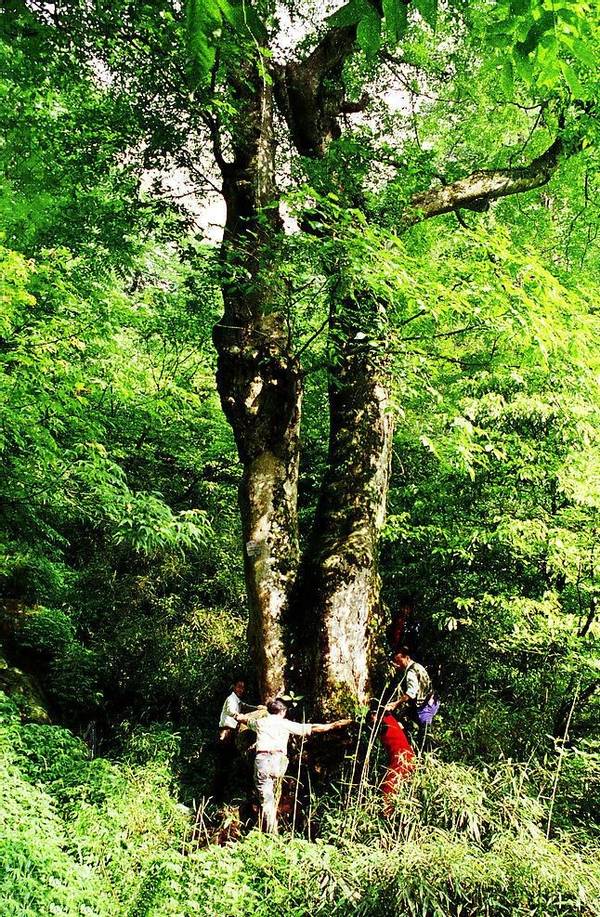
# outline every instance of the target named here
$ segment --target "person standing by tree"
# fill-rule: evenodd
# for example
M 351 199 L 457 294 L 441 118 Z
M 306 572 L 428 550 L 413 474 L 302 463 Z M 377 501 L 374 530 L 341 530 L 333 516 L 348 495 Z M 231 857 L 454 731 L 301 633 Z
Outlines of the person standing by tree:
M 241 713 L 243 704 L 241 700 L 246 690 L 245 680 L 240 677 L 235 679 L 231 687 L 231 693 L 226 697 L 220 714 L 217 746 L 216 767 L 214 783 L 214 796 L 217 803 L 223 803 L 228 778 L 236 755 L 236 747 L 235 740 L 238 729 L 238 723 L 236 716 Z M 256 717 L 263 708 L 249 713 L 247 717 Z
M 400 696 L 385 705 L 386 712 L 403 711 L 414 722 L 418 725 L 417 741 L 418 747 L 423 750 L 428 728 L 433 718 L 437 714 L 440 704 L 434 691 L 431 679 L 425 667 L 413 660 L 408 647 L 402 646 L 395 654 L 391 663 L 400 675 L 396 690 L 400 692 Z
M 238 723 L 249 723 L 257 732 L 255 771 L 255 785 L 259 798 L 261 813 L 261 822 L 266 832 L 272 834 L 278 834 L 277 810 L 281 789 L 281 783 L 288 766 L 287 748 L 290 735 L 308 736 L 317 733 L 324 733 L 349 725 L 353 720 L 345 719 L 328 724 L 297 723 L 286 719 L 288 708 L 284 701 L 278 698 L 267 702 L 267 715 L 253 723 L 253 714 L 238 714 L 234 717 Z
M 410 776 L 415 766 L 415 756 L 414 751 L 402 726 L 391 712 L 381 709 L 378 703 L 369 711 L 368 720 L 372 728 L 378 727 L 380 740 L 387 753 L 387 768 L 381 786 L 384 802 L 384 814 L 388 816 L 392 814 L 393 808 L 393 800 L 400 782 Z
M 60 28 L 48 25 L 46 5 L 14 1 L 16 28 L 56 47 L 94 74 L 102 67 L 132 113 L 118 129 L 125 149 L 137 151 L 128 169 L 140 183 L 149 163 L 177 163 L 190 176 L 192 201 L 204 202 L 219 171 L 226 216 L 218 262 L 223 311 L 213 328 L 219 398 L 234 436 L 240 464 L 239 501 L 252 653 L 262 697 L 298 688 L 321 710 L 336 710 L 341 698 L 363 703 L 370 690 L 371 643 L 381 611 L 379 549 L 390 482 L 395 416 L 404 414 L 423 387 L 432 386 L 427 363 L 506 368 L 516 339 L 535 349 L 542 282 L 536 297 L 514 277 L 531 272 L 531 257 L 494 236 L 497 255 L 488 250 L 489 217 L 478 217 L 499 201 L 521 194 L 544 226 L 550 200 L 579 221 L 575 196 L 555 191 L 542 198 L 539 189 L 577 168 L 584 186 L 596 171 L 597 117 L 592 3 L 569 3 L 561 25 L 546 0 L 476 4 L 430 0 L 352 0 L 331 4 L 218 0 L 172 4 L 123 4 L 121 13 L 109 15 L 110 4 L 60 0 Z M 303 396 L 319 336 L 327 351 L 327 457 L 323 467 L 311 469 L 319 490 L 309 538 L 299 539 L 299 488 Z M 437 353 L 435 341 L 461 342 L 476 329 L 481 353 L 464 365 L 464 351 Z M 418 103 L 406 121 L 391 101 L 404 95 L 407 71 Z M 298 207 L 298 232 L 285 233 L 289 171 Z M 519 208 L 506 202 L 497 208 L 498 228 L 512 224 L 520 237 Z M 543 249 L 565 239 L 563 260 L 570 265 L 571 231 L 557 222 Z M 464 230 L 466 212 L 477 231 L 454 249 L 455 219 Z M 306 296 L 314 296 L 316 334 L 305 324 Z M 478 270 L 453 272 L 468 251 L 473 252 Z M 427 263 L 429 249 L 436 263 L 449 257 L 448 272 Z M 285 148 L 291 169 L 281 169 L 279 150 Z M 419 223 L 439 221 L 421 236 Z M 294 35 L 287 34 L 287 17 L 295 17 Z M 549 307 L 560 299 L 554 291 L 544 300 Z M 317 195 L 318 220 L 309 218 Z M 399 237 L 411 232 L 408 251 Z M 301 659 L 287 659 L 292 645 Z

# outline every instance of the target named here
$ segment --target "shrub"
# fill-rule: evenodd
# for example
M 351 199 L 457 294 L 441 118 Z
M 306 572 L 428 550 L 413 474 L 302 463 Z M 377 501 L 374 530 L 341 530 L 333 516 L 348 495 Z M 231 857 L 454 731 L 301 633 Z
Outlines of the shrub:
M 91 759 L 85 745 L 66 730 L 54 726 L 22 725 L 15 706 L 0 692 L 0 917 L 252 917 L 385 917 L 401 913 L 411 917 L 599 917 L 600 863 L 590 837 L 579 832 L 546 837 L 547 798 L 538 798 L 536 787 L 541 775 L 508 761 L 483 771 L 427 756 L 420 764 L 412 780 L 402 785 L 393 818 L 382 819 L 378 790 L 364 783 L 358 800 L 356 787 L 343 787 L 318 806 L 322 834 L 315 844 L 298 837 L 271 838 L 254 831 L 234 845 L 201 847 L 189 813 L 174 797 L 168 759 L 173 747 L 166 730 L 132 731 L 129 762 Z

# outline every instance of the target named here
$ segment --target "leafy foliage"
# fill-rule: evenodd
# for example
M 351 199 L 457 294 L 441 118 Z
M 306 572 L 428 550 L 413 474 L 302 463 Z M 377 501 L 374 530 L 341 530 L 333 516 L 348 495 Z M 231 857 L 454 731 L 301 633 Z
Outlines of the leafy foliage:
M 593 5 L 567 0 L 558 4 L 550 2 L 518 2 L 503 0 L 491 12 L 493 24 L 491 31 L 492 43 L 503 49 L 498 59 L 503 56 L 503 79 L 508 87 L 512 81 L 513 69 L 525 80 L 534 84 L 540 92 L 565 85 L 574 98 L 582 100 L 592 98 L 586 85 L 597 70 L 598 59 L 596 10 Z M 505 57 L 507 44 L 512 47 L 511 59 Z
M 12 691 L 22 713 L 3 697 L 0 745 L 0 914 L 46 915 L 416 914 L 596 914 L 599 780 L 598 547 L 599 480 L 598 296 L 598 9 L 584 0 L 453 3 L 352 0 L 336 6 L 191 0 L 184 10 L 166 1 L 152 4 L 11 4 L 0 35 L 0 468 L 1 685 Z M 341 778 L 314 802 L 321 836 L 315 845 L 297 837 L 280 842 L 252 833 L 235 847 L 202 849 L 202 807 L 194 825 L 194 802 L 211 791 L 215 713 L 234 670 L 246 668 L 253 698 L 236 497 L 240 477 L 235 446 L 216 394 L 211 329 L 220 311 L 221 264 L 199 224 L 213 211 L 216 160 L 232 165 L 231 140 L 250 127 L 242 101 L 255 67 L 263 93 L 286 64 L 290 32 L 307 55 L 329 28 L 351 31 L 353 53 L 340 69 L 343 131 L 320 160 L 291 154 L 279 97 L 277 163 L 286 225 L 271 251 L 291 353 L 301 362 L 305 385 L 300 492 L 301 536 L 306 543 L 327 461 L 327 397 L 341 342 L 329 333 L 331 315 L 344 304 L 355 309 L 358 344 L 386 357 L 396 426 L 388 515 L 379 568 L 390 616 L 406 610 L 405 635 L 432 673 L 443 695 L 435 756 L 425 760 L 399 795 L 393 819 L 383 821 L 375 786 L 357 798 Z M 574 155 L 539 188 L 485 207 L 482 202 L 405 230 L 413 195 L 452 184 L 471 172 L 526 169 L 557 140 Z M 376 621 L 376 659 L 386 656 L 385 623 Z M 375 689 L 390 676 L 378 662 Z

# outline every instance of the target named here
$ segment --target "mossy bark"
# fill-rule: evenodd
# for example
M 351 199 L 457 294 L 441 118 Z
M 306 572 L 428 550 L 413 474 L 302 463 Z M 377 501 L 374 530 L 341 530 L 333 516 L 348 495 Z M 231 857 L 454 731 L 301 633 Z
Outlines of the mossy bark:
M 286 610 L 298 563 L 297 494 L 300 413 L 302 392 L 301 375 L 292 354 L 279 269 L 278 252 L 281 229 L 274 175 L 273 101 L 271 89 L 252 68 L 238 76 L 240 100 L 240 123 L 234 136 L 233 161 L 221 163 L 227 212 L 222 258 L 224 314 L 212 332 L 218 355 L 217 384 L 224 412 L 231 423 L 243 471 L 239 494 L 244 550 L 244 563 L 250 615 L 249 634 L 263 698 L 283 691 L 285 666 L 281 622 Z
M 35 679 L 23 670 L 8 662 L 0 649 L 0 690 L 13 699 L 25 721 L 41 724 L 50 724 L 51 720 L 48 710 L 48 703 Z
M 358 305 L 353 297 L 339 303 L 330 328 L 330 340 L 336 352 L 329 394 L 331 425 L 328 466 L 302 573 L 298 582 L 297 492 L 302 375 L 292 350 L 279 269 L 278 251 L 281 228 L 275 182 L 272 85 L 248 67 L 244 73 L 230 75 L 238 96 L 238 122 L 230 134 L 233 160 L 226 163 L 219 149 L 215 153 L 222 170 L 227 216 L 222 252 L 224 315 L 213 331 L 218 355 L 217 382 L 223 408 L 233 429 L 243 470 L 240 499 L 251 642 L 263 697 L 281 692 L 287 676 L 291 686 L 301 684 L 313 705 L 323 711 L 351 707 L 368 694 L 370 633 L 379 612 L 378 538 L 384 520 L 391 449 L 392 427 L 387 385 L 387 360 L 376 330 L 382 322 L 381 305 L 367 301 Z M 339 133 L 337 119 L 343 99 L 341 68 L 353 45 L 353 29 L 348 29 L 341 44 L 321 43 L 303 64 L 291 64 L 275 74 L 274 85 L 295 146 L 303 156 L 321 159 Z
M 309 553 L 304 564 L 298 596 L 299 605 L 304 611 L 303 630 L 306 636 L 303 655 L 304 685 L 319 711 L 327 713 L 345 712 L 366 699 L 369 692 L 370 645 L 373 628 L 382 619 L 378 565 L 378 544 L 385 517 L 392 449 L 393 421 L 389 398 L 389 370 L 385 343 L 374 335 L 383 317 L 376 303 L 358 310 L 354 303 L 346 302 L 332 322 L 332 336 L 337 355 L 331 367 L 329 388 L 330 430 L 327 468 L 316 513 Z M 360 330 L 370 326 L 370 333 Z

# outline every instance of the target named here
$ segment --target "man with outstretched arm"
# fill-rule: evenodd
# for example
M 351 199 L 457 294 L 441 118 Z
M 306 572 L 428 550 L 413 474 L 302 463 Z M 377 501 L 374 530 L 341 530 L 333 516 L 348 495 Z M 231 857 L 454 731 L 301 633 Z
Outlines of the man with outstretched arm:
M 287 719 L 287 706 L 283 700 L 275 699 L 267 703 L 267 715 L 251 723 L 251 715 L 237 714 L 235 718 L 239 722 L 248 722 L 257 733 L 254 778 L 259 798 L 261 813 L 261 819 L 266 833 L 277 834 L 277 810 L 281 788 L 281 783 L 288 766 L 287 748 L 290 735 L 306 736 L 317 733 L 323 733 L 349 725 L 353 721 L 349 719 L 339 720 L 329 724 L 296 723 Z

